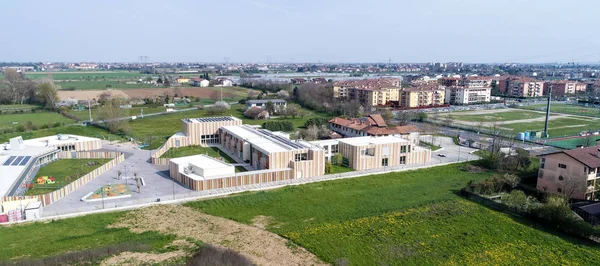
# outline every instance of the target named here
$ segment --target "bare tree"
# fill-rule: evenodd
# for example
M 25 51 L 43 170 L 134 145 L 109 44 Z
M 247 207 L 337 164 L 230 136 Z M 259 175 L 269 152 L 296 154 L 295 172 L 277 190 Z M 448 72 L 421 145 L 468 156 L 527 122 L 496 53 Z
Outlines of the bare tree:
M 13 69 L 10 68 L 5 70 L 4 75 L 4 79 L 2 83 L 4 84 L 4 88 L 2 92 L 9 101 L 14 104 L 23 104 L 27 98 L 33 98 L 35 93 L 35 84 L 26 78 L 20 73 Z
M 46 109 L 50 109 L 53 110 L 56 108 L 56 104 L 58 100 L 57 92 L 57 88 L 54 84 L 53 82 L 49 81 L 50 82 L 45 82 L 38 85 L 36 91 L 36 95 L 37 101 L 43 105 Z
M 412 117 L 412 115 L 411 113 L 407 111 L 401 110 L 396 113 L 396 117 L 397 123 L 399 126 L 403 126 L 408 124 L 410 121 Z
M 574 196 L 584 194 L 586 191 L 587 187 L 586 186 L 586 182 L 588 181 L 583 180 L 573 177 L 569 176 L 563 177 L 564 176 L 559 176 L 559 180 L 562 185 L 562 193 L 569 199 L 573 198 Z
M 590 134 L 589 134 L 582 138 L 581 141 L 581 145 L 584 147 L 589 147 L 596 146 L 596 140 L 594 135 Z
M 125 119 L 127 115 L 126 110 L 121 108 L 123 101 L 117 98 L 111 98 L 100 108 L 99 115 L 99 120 L 103 122 L 105 126 L 110 132 L 115 133 L 125 133 L 128 129 L 128 125 Z

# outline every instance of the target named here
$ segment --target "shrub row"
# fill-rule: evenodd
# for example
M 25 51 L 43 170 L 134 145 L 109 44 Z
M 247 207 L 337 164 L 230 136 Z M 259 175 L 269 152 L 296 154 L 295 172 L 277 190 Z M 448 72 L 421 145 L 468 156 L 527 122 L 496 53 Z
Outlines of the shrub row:
M 294 130 L 294 128 L 293 124 L 289 121 L 269 121 L 262 124 L 262 127 L 271 131 L 285 131 L 289 132 Z

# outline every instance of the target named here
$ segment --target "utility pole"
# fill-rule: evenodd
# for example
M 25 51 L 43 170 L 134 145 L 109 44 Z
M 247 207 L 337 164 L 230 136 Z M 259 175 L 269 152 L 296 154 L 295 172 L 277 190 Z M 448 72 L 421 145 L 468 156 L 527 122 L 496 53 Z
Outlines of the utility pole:
M 552 91 L 553 86 L 554 85 L 550 84 L 548 97 L 547 102 L 545 122 L 544 129 L 544 133 L 543 137 L 546 138 L 550 137 L 549 136 L 548 133 L 548 129 L 549 117 L 551 101 Z M 553 75 L 554 77 L 554 72 Z
M 89 120 L 91 122 L 93 122 L 93 119 L 91 113 L 91 102 L 89 98 L 88 99 L 88 104 Z

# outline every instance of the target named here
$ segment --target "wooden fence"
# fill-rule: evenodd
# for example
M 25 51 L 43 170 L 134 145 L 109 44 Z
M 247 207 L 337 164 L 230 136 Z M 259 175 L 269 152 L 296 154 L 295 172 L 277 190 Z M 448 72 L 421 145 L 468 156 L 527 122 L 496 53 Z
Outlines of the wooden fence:
M 55 191 L 41 195 L 29 196 L 11 196 L 0 198 L 0 203 L 11 201 L 28 200 L 36 199 L 42 202 L 43 206 L 47 206 L 63 198 L 84 185 L 98 177 L 100 175 L 111 169 L 115 166 L 124 161 L 125 158 L 123 153 L 117 152 L 60 152 L 59 157 L 64 159 L 75 158 L 81 159 L 104 158 L 115 158 L 108 162 L 74 181 Z
M 170 149 L 176 147 L 185 147 L 190 145 L 189 141 L 187 137 L 184 137 L 178 134 L 174 134 L 176 135 L 170 137 L 164 144 L 151 155 L 151 163 L 157 165 L 168 165 L 169 163 L 169 158 L 159 158 L 163 155 Z M 177 145 L 176 141 L 179 141 L 179 145 Z

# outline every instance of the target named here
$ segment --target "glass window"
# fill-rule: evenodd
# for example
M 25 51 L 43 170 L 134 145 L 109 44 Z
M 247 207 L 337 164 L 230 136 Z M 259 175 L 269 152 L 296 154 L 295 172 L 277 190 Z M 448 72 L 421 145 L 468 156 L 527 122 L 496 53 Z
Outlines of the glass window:
M 559 163 L 558 166 L 560 168 L 565 169 L 568 167 L 564 164 Z
M 540 168 L 542 168 L 542 170 L 545 166 L 545 157 L 542 157 L 541 160 Z
M 401 153 L 406 153 L 407 151 L 407 147 L 405 146 L 401 146 Z
M 383 158 L 382 161 L 382 165 L 383 167 L 387 167 L 388 165 L 388 158 Z

